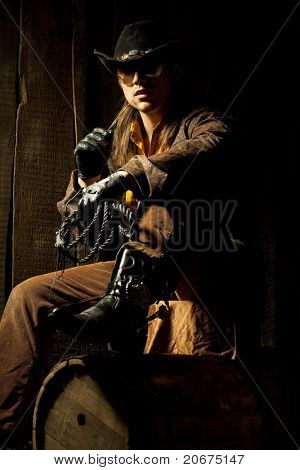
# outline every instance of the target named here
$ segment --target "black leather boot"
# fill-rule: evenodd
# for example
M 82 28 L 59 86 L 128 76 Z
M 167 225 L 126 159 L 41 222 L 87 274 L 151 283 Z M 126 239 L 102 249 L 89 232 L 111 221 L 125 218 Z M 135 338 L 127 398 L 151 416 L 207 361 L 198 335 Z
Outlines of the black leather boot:
M 162 284 L 160 268 L 161 259 L 152 258 L 141 251 L 126 245 L 118 254 L 111 281 L 104 296 L 95 305 L 80 313 L 68 312 L 56 308 L 48 317 L 55 327 L 61 329 L 66 333 L 84 340 L 100 342 L 109 342 L 113 349 L 121 351 L 133 351 L 137 349 L 142 349 L 146 339 L 147 327 L 147 322 L 146 318 L 149 306 L 156 300 L 161 297 L 161 288 Z

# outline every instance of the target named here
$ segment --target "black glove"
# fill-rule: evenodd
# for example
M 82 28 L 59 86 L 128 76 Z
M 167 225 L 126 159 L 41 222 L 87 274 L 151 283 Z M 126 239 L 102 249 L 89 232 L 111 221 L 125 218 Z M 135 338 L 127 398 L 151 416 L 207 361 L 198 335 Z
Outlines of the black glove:
M 100 128 L 95 128 L 92 132 L 79 142 L 75 149 L 74 153 L 76 165 L 79 171 L 79 177 L 82 179 L 89 179 L 100 174 L 104 165 L 104 163 L 107 159 L 112 139 L 113 131 Z
M 117 199 L 129 188 L 128 181 L 122 173 L 118 172 L 113 173 L 108 177 L 87 187 L 83 189 L 82 194 L 82 199 L 79 201 L 78 208 L 81 214 L 81 218 L 85 220 L 90 217 L 91 211 L 93 212 L 96 210 L 99 200 Z

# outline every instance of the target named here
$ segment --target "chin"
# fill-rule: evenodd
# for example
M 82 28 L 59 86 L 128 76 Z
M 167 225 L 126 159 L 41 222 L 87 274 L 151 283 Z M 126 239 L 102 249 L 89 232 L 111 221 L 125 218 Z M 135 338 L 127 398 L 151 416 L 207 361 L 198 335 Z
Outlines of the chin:
M 156 109 L 156 105 L 155 107 L 154 103 L 143 101 L 144 102 L 140 102 L 137 106 L 137 109 L 142 112 L 148 113 L 154 111 Z

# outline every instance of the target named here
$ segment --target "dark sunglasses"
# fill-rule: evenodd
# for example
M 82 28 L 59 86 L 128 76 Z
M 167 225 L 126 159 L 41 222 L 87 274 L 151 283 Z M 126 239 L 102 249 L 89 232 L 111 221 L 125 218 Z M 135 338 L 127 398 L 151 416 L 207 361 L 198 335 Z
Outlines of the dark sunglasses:
M 134 76 L 137 71 L 140 75 L 140 76 L 146 79 L 151 79 L 159 77 L 162 73 L 164 68 L 164 64 L 153 63 L 149 62 L 139 66 L 119 67 L 117 71 L 117 77 L 120 82 L 128 86 L 133 85 Z

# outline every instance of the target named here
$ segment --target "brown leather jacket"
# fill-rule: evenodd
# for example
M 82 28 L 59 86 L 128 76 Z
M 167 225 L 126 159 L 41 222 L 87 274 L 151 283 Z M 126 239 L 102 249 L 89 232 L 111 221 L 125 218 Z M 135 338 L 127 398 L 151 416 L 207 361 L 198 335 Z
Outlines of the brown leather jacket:
M 167 152 L 149 156 L 139 155 L 132 157 L 122 168 L 135 178 L 138 191 L 137 197 L 144 199 L 158 197 L 182 196 L 182 193 L 190 192 L 191 184 L 196 188 L 200 181 L 203 188 L 210 179 L 209 174 L 213 171 L 213 177 L 216 181 L 218 171 L 221 167 L 220 163 L 224 159 L 220 157 L 224 144 L 231 133 L 230 128 L 219 113 L 206 108 L 198 108 L 187 114 L 182 118 L 172 145 Z M 58 202 L 58 208 L 61 213 L 66 214 L 66 205 L 79 189 L 77 181 L 78 171 L 74 169 L 64 199 Z M 198 197 L 204 197 L 204 189 L 201 196 L 199 191 Z M 104 169 L 103 178 L 108 170 Z M 67 207 L 73 210 L 72 204 Z M 108 168 L 112 169 L 108 160 Z M 220 162 L 215 165 L 216 160 Z
M 135 179 L 139 194 L 135 194 L 137 198 L 144 199 L 165 198 L 169 199 L 182 198 L 187 201 L 196 198 L 202 199 L 227 198 L 232 189 L 232 183 L 229 177 L 232 172 L 231 157 L 227 143 L 231 141 L 232 129 L 219 113 L 206 108 L 200 108 L 188 113 L 182 118 L 170 149 L 166 152 L 149 156 L 139 155 L 133 157 L 121 168 L 132 175 Z M 234 307 L 232 303 L 232 288 L 237 285 L 229 269 L 232 264 L 232 259 L 227 259 L 226 255 L 221 259 L 219 254 L 209 253 L 200 254 L 183 252 L 183 260 L 188 266 L 186 273 L 189 283 L 181 280 L 177 287 L 177 291 L 185 293 L 182 298 L 198 303 L 194 293 L 189 285 L 202 286 L 201 295 L 205 295 L 205 301 L 216 316 L 224 311 L 234 312 Z M 195 303 L 179 304 L 178 317 L 181 321 L 175 319 L 173 327 L 179 331 L 178 336 L 184 346 L 166 349 L 164 346 L 163 352 L 183 352 L 189 354 L 196 354 L 194 346 L 199 335 L 198 316 L 194 314 Z M 65 214 L 76 207 L 75 201 L 69 202 L 79 189 L 77 181 L 78 171 L 74 170 L 64 199 L 57 204 L 61 213 Z M 149 350 L 154 351 L 157 343 L 157 352 L 161 352 L 156 338 L 164 331 L 151 331 L 149 335 Z M 101 177 L 106 177 L 108 170 L 117 171 L 108 163 Z M 189 230 L 193 231 L 198 228 L 191 223 Z M 189 340 L 182 333 L 188 331 Z M 189 329 L 191 325 L 195 325 L 195 330 Z M 227 345 L 221 350 L 225 351 Z M 234 295 L 236 298 L 236 286 Z M 182 260 L 178 259 L 179 265 Z M 157 322 L 155 328 L 159 327 Z
M 137 183 L 144 198 L 147 198 L 164 194 L 175 193 L 174 189 L 180 185 L 179 180 L 184 184 L 184 178 L 199 168 L 199 165 L 206 165 L 207 159 L 214 158 L 221 148 L 224 140 L 230 133 L 230 129 L 222 118 L 220 114 L 206 108 L 197 109 L 183 117 L 172 145 L 168 151 L 160 154 L 156 154 L 148 157 L 143 155 L 134 156 L 121 168 L 135 177 Z

